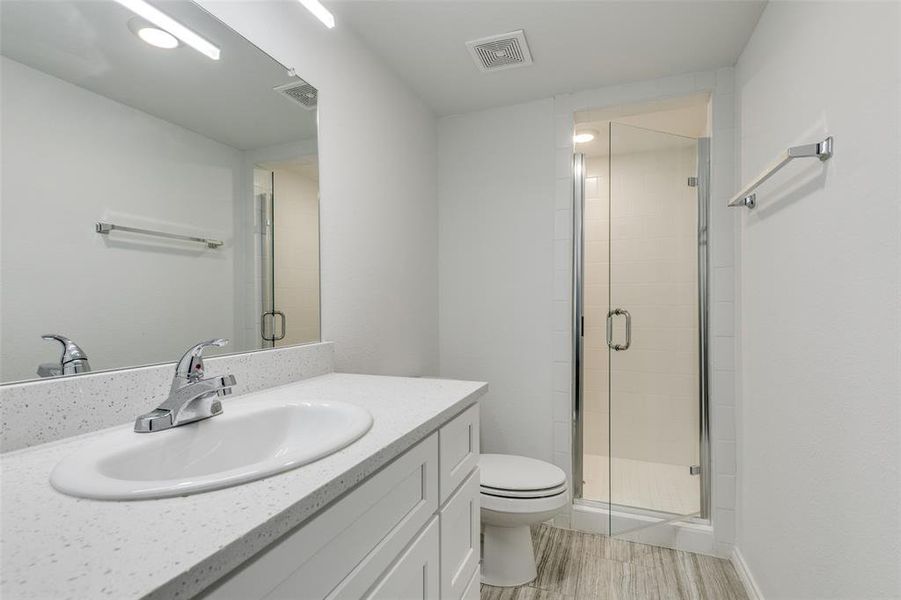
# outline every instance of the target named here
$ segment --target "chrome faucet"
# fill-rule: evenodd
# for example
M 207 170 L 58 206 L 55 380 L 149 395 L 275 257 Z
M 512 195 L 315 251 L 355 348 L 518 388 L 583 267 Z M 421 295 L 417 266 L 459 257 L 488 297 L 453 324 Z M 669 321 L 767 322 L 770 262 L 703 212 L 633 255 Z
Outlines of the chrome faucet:
M 231 394 L 236 381 L 234 375 L 228 375 L 204 379 L 204 365 L 202 357 L 203 350 L 210 346 L 222 347 L 228 343 L 228 339 L 214 339 L 197 344 L 188 350 L 178 362 L 168 397 L 157 409 L 136 418 L 134 430 L 141 433 L 160 431 L 215 416 L 222 413 L 222 405 L 219 399 Z
M 41 377 L 52 377 L 62 375 L 68 375 L 92 371 L 87 356 L 83 350 L 71 340 L 59 334 L 46 334 L 40 337 L 45 340 L 55 340 L 61 343 L 63 347 L 63 351 L 60 360 L 56 363 L 44 363 L 40 365 L 37 370 L 37 374 Z

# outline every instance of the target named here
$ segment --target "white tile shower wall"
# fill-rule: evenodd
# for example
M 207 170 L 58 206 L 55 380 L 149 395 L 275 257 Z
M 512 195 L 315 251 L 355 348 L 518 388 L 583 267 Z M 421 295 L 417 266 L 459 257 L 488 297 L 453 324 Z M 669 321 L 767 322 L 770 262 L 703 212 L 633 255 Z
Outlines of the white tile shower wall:
M 698 412 L 697 191 L 683 182 L 698 171 L 696 143 L 673 143 L 678 138 L 613 124 L 612 175 L 606 156 L 586 159 L 584 280 L 583 445 L 584 453 L 621 458 L 684 466 L 687 485 L 698 480 L 688 477 L 688 466 L 698 462 L 699 417 Z M 633 323 L 633 347 L 627 352 L 608 354 L 606 343 L 606 317 L 611 296 L 615 306 L 629 309 Z M 658 145 L 655 150 L 626 151 L 639 141 Z M 608 406 L 613 414 L 612 447 L 608 448 Z M 612 189 L 614 221 L 609 222 L 609 189 Z M 608 243 L 608 230 L 612 233 L 612 257 Z M 612 383 L 613 394 L 608 405 L 608 386 Z M 608 357 L 614 374 L 608 379 Z M 614 287 L 609 288 L 609 273 L 613 276 Z M 618 324 L 616 337 L 624 335 Z M 683 186 L 674 188 L 673 182 L 682 182 Z
M 261 237 L 265 227 L 261 220 L 261 204 L 257 194 L 262 191 L 270 191 L 272 181 L 255 183 L 252 177 L 247 177 L 244 184 L 244 197 L 253 201 L 237 203 L 236 228 L 244 234 L 236 241 L 236 247 L 242 248 L 236 256 L 236 272 L 240 283 L 235 287 L 241 312 L 236 312 L 237 328 L 242 349 L 261 344 L 260 318 L 262 311 L 262 295 L 264 259 L 262 255 L 263 246 Z M 259 164 L 295 161 L 300 157 L 318 156 L 318 140 L 313 138 L 291 143 L 245 151 L 243 155 L 245 173 L 254 173 Z M 320 220 L 315 221 L 318 229 Z
M 319 230 L 318 183 L 305 173 L 289 169 L 279 169 L 274 172 L 275 205 L 274 240 L 274 292 L 276 309 L 284 314 L 285 337 L 275 343 L 278 348 L 303 343 L 309 343 L 320 339 L 320 311 Z
M 571 170 L 573 115 L 575 111 L 651 101 L 703 92 L 712 92 L 712 117 L 713 125 L 711 159 L 712 174 L 710 210 L 710 323 L 728 322 L 734 313 L 732 270 L 734 259 L 734 215 L 722 202 L 734 189 L 734 130 L 733 69 L 726 68 L 711 72 L 695 73 L 658 80 L 626 84 L 555 97 L 554 107 L 555 139 L 557 143 L 555 201 L 559 220 L 572 219 L 572 177 Z M 734 538 L 735 523 L 734 482 L 719 475 L 734 476 L 736 468 L 734 456 L 734 426 L 720 428 L 734 402 L 735 337 L 722 331 L 718 336 L 710 335 L 711 361 L 714 367 L 711 373 L 710 399 L 713 464 L 712 491 L 714 509 L 712 517 L 715 543 L 710 550 L 722 556 L 730 555 Z M 555 379 L 554 414 L 558 420 L 570 410 L 572 399 L 569 361 L 554 360 Z M 555 300 L 565 300 L 568 310 L 571 305 L 571 263 L 564 268 L 554 268 Z M 557 463 L 571 474 L 571 459 L 569 454 L 556 453 Z M 554 320 L 555 332 L 564 334 L 571 341 L 571 325 Z M 555 447 L 570 447 L 572 439 L 554 440 Z M 568 436 L 572 430 L 565 428 L 553 428 L 561 436 Z M 554 265 L 564 265 L 563 259 L 555 257 Z M 722 457 L 717 448 L 724 448 Z
M 136 416 L 153 409 L 165 399 L 174 371 L 174 363 L 138 368 L 0 386 L 0 452 L 7 452 L 131 422 Z M 332 343 L 326 342 L 272 350 L 209 358 L 205 360 L 208 374 L 233 374 L 237 381 L 232 397 L 333 372 L 334 348 Z M 224 402 L 227 411 L 228 398 Z
M 770 2 L 736 65 L 736 93 L 740 99 L 741 179 L 751 178 L 787 146 L 812 142 L 830 133 L 835 139 L 835 156 L 825 163 L 798 160 L 761 187 L 755 211 L 735 209 L 741 225 L 741 355 L 738 547 L 763 596 L 770 600 L 805 598 L 901 598 L 901 451 L 901 371 L 898 360 L 901 343 L 901 239 L 899 232 L 901 110 L 901 5 L 897 2 Z
M 320 176 L 322 337 L 336 342 L 336 369 L 347 372 L 405 375 L 435 374 L 438 369 L 438 249 L 436 119 L 430 110 L 344 26 L 327 29 L 297 2 L 199 0 L 202 6 L 282 63 L 319 88 L 319 158 Z

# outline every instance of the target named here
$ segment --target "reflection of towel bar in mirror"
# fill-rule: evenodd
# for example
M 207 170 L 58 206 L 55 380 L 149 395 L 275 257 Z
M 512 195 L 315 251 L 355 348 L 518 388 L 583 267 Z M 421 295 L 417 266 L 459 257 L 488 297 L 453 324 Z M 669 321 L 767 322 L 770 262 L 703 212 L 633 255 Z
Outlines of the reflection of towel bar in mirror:
M 223 245 L 223 241 L 214 239 L 162 232 L 154 230 L 130 227 L 102 222 L 95 223 L 95 231 L 100 234 L 108 234 L 114 230 L 164 238 L 178 240 L 196 242 L 205 244 L 210 248 L 217 248 Z
M 815 157 L 823 161 L 828 160 L 833 154 L 833 139 L 830 135 L 821 142 L 787 148 L 776 161 L 732 198 L 728 203 L 728 207 L 744 206 L 750 209 L 756 208 L 756 189 L 784 166 L 796 158 L 804 158 Z

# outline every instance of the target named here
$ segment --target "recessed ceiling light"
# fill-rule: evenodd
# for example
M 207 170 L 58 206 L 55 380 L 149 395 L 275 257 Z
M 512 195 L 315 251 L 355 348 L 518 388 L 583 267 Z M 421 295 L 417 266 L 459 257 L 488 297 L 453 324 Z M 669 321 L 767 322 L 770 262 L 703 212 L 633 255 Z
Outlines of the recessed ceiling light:
M 573 141 L 575 144 L 586 143 L 594 140 L 597 136 L 598 132 L 594 130 L 584 130 L 576 132 L 573 137 Z
M 179 43 L 178 39 L 164 30 L 153 27 L 143 27 L 138 30 L 137 34 L 142 40 L 151 45 L 159 48 L 168 49 L 172 49 L 178 47 Z
M 331 12 L 326 9 L 318 0 L 297 0 L 329 29 L 336 27 L 335 26 L 335 19 Z
M 214 60 L 218 60 L 220 56 L 220 49 L 198 34 L 143 0 L 115 0 L 120 4 L 164 31 L 198 51 Z
M 179 47 L 179 40 L 169 33 L 159 28 L 152 25 L 145 20 L 139 17 L 134 17 L 128 21 L 128 28 L 143 41 L 157 48 L 170 49 Z

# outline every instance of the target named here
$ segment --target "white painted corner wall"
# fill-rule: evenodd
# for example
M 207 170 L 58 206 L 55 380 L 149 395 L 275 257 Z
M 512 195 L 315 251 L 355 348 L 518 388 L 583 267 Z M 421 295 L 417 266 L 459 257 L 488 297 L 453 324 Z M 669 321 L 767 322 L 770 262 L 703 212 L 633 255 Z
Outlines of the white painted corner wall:
M 336 342 L 335 370 L 363 373 L 405 375 L 437 374 L 438 368 L 438 246 L 436 117 L 390 70 L 371 55 L 344 26 L 328 30 L 297 2 L 200 0 L 202 6 L 319 89 L 319 115 L 322 325 L 322 338 Z
M 741 480 L 738 517 L 738 555 L 766 600 L 809 598 L 901 598 L 901 401 L 901 265 L 899 115 L 901 105 L 899 51 L 901 7 L 897 2 L 770 2 L 736 67 L 736 95 L 740 116 L 740 179 L 750 179 L 789 145 L 814 142 L 829 134 L 835 137 L 835 156 L 827 162 L 797 161 L 759 190 L 757 210 L 734 209 L 740 213 L 741 388 L 739 426 Z

